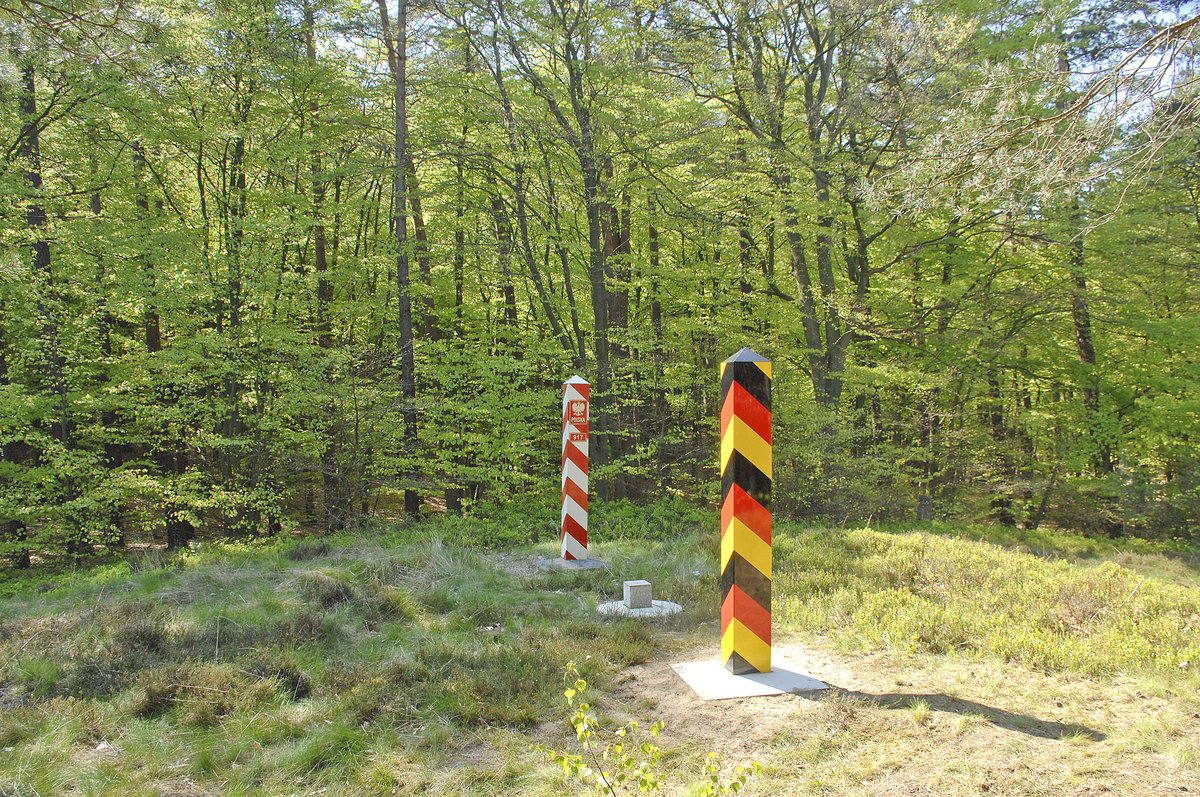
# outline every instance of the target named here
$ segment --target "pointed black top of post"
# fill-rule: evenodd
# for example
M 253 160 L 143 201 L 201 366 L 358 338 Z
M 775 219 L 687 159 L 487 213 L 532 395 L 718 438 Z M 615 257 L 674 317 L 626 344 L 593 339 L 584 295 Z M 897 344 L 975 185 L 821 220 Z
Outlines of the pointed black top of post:
M 768 362 L 767 358 L 760 356 L 748 347 L 745 347 L 727 359 L 724 363 L 764 362 Z

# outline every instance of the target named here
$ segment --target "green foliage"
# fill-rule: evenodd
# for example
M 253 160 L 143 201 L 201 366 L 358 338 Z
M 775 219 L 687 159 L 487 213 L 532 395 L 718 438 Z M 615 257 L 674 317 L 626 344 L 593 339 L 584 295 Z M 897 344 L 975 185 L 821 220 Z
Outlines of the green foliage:
M 603 795 L 644 793 L 661 790 L 667 783 L 662 773 L 662 756 L 658 741 L 664 723 L 656 721 L 643 731 L 637 721 L 631 721 L 615 729 L 605 727 L 586 700 L 588 684 L 580 675 L 575 662 L 567 663 L 565 677 L 568 687 L 563 694 L 571 712 L 570 721 L 583 754 L 570 754 L 539 745 L 535 748 L 543 754 L 571 780 L 582 784 Z M 692 794 L 708 797 L 741 792 L 751 774 L 761 774 L 761 765 L 755 762 L 747 766 L 738 766 L 726 777 L 723 771 L 723 755 L 710 751 L 704 764 L 701 779 L 692 786 Z
M 398 208 L 389 179 L 396 153 L 379 142 L 380 120 L 395 118 L 395 95 L 373 5 L 331 3 L 302 9 L 239 0 L 197 9 L 138 7 L 123 28 L 70 1 L 58 13 L 79 23 L 72 35 L 39 13 L 9 9 L 0 131 L 14 146 L 0 185 L 0 562 L 49 573 L 149 546 L 351 528 L 369 516 L 394 518 L 411 492 L 439 535 L 495 548 L 552 540 L 557 528 L 561 381 L 576 371 L 593 382 L 592 473 L 596 540 L 655 536 L 717 495 L 718 362 L 747 343 L 774 361 L 775 510 L 782 516 L 844 522 L 911 519 L 919 496 L 933 498 L 936 516 L 1166 539 L 1200 534 L 1198 419 L 1195 130 L 1183 116 L 1144 180 L 1075 183 L 1069 142 L 1105 141 L 1108 164 L 1147 146 L 1144 128 L 1110 136 L 1050 127 L 1000 144 L 1056 153 L 1046 171 L 1017 160 L 947 156 L 959 135 L 1011 131 L 1012 120 L 1051 118 L 1096 68 L 1083 55 L 1135 46 L 1143 31 L 1130 22 L 1096 25 L 1091 8 L 1052 4 L 1053 32 L 998 4 L 920 9 L 885 3 L 854 19 L 823 4 L 747 5 L 734 20 L 720 3 L 664 7 L 594 7 L 575 26 L 534 3 L 504 1 L 505 13 L 475 0 L 412 9 L 427 44 L 408 61 L 409 200 Z M 405 216 L 414 333 L 402 339 L 394 213 Z M 1032 192 L 1043 170 L 1076 190 Z M 413 355 L 417 396 L 407 395 L 401 352 Z M 998 217 L 991 185 L 1012 188 Z M 915 163 L 939 171 L 913 183 Z
M 295 542 L 207 544 L 174 559 L 170 568 L 109 567 L 62 578 L 60 589 L 5 598 L 0 629 L 0 737 L 16 754 L 0 756 L 0 783 L 12 782 L 14 761 L 29 765 L 22 777 L 55 777 L 82 787 L 91 758 L 71 758 L 77 742 L 58 735 L 90 726 L 89 751 L 105 740 L 121 749 L 107 771 L 127 791 L 138 789 L 142 779 L 183 771 L 196 782 L 222 782 L 252 794 L 339 787 L 366 794 L 367 774 L 393 753 L 415 756 L 427 772 L 439 766 L 437 758 L 490 730 L 503 734 L 532 730 L 553 717 L 558 691 L 555 686 L 565 662 L 582 652 L 590 657 L 581 672 L 601 683 L 620 667 L 652 658 L 662 642 L 653 629 L 637 622 L 598 622 L 576 594 L 583 582 L 566 591 L 554 573 L 512 574 L 496 571 L 496 554 L 431 540 L 402 527 L 392 531 L 343 532 L 297 550 Z M 509 773 L 489 772 L 483 781 L 512 784 L 531 770 L 527 762 Z M 464 772 L 457 791 L 475 789 Z
M 540 493 L 524 495 L 517 499 L 503 502 L 484 502 L 477 505 L 466 516 L 435 515 L 422 524 L 422 534 L 478 549 L 500 549 L 559 538 L 559 511 L 558 496 L 554 490 L 548 489 Z
M 593 538 L 601 542 L 624 539 L 648 541 L 667 541 L 702 530 L 714 530 L 714 514 L 709 506 L 670 497 L 641 507 L 628 500 L 595 502 L 589 505 L 589 541 Z

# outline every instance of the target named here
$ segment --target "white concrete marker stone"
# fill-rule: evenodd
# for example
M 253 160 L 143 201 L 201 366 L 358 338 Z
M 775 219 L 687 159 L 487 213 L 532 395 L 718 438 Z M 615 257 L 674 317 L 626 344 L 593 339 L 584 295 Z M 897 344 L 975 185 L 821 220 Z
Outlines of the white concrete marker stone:
M 675 614 L 683 610 L 680 605 L 672 602 L 652 599 L 652 588 L 650 582 L 643 580 L 628 580 L 623 582 L 624 600 L 603 603 L 597 606 L 597 610 L 601 615 L 610 616 L 647 618 L 657 618 Z
M 628 609 L 636 609 L 647 608 L 653 606 L 651 583 L 645 580 L 628 580 L 623 582 L 624 604 Z

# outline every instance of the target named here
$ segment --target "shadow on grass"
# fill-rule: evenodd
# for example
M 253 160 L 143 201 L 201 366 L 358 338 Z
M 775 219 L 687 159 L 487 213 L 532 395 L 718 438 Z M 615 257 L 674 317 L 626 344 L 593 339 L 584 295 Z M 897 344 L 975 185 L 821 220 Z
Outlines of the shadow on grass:
M 924 701 L 931 710 L 953 714 L 979 717 L 995 726 L 1035 737 L 1050 739 L 1061 739 L 1069 737 L 1082 737 L 1094 741 L 1102 741 L 1107 738 L 1105 734 L 1077 723 L 1063 723 L 1039 719 L 1029 715 L 1014 713 L 975 702 L 938 693 L 901 693 L 871 694 L 831 686 L 830 689 L 805 694 L 810 699 L 819 700 L 831 697 L 844 697 L 856 699 L 890 710 L 902 709 L 909 710 L 920 701 Z

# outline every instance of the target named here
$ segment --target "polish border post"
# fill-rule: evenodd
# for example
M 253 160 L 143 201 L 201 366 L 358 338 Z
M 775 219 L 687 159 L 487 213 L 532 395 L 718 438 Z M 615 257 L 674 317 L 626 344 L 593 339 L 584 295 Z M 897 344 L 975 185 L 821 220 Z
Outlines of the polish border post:
M 561 557 L 566 560 L 585 560 L 589 558 L 587 547 L 588 513 L 589 384 L 585 379 L 573 375 L 563 386 L 562 455 Z

